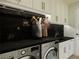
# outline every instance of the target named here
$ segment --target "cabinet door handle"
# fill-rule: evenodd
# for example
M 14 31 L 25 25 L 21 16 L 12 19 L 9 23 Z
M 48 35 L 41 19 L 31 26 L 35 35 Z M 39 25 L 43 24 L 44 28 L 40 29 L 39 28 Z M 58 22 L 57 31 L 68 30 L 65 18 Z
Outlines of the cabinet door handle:
M 64 53 L 66 53 L 66 47 L 64 47 Z
M 58 16 L 56 16 L 56 22 L 58 22 Z
M 67 19 L 65 18 L 64 20 L 66 24 L 67 20 Z
M 44 11 L 45 9 L 45 1 L 44 3 Z
M 45 2 L 42 2 L 42 10 L 45 10 Z
M 43 9 L 43 1 L 42 3 L 42 11 Z

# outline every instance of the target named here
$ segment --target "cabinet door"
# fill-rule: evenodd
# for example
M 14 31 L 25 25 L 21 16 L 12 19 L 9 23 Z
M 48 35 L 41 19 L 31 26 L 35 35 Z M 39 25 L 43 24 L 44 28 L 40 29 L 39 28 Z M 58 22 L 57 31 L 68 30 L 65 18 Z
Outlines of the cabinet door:
M 74 39 L 72 39 L 61 43 L 59 43 L 59 59 L 68 59 L 74 52 Z
M 68 52 L 69 50 L 68 55 L 69 53 L 68 57 L 70 57 L 74 52 L 74 39 L 73 39 L 71 40 L 70 41 L 68 47 Z
M 51 8 L 51 13 L 52 17 L 50 18 L 52 18 L 51 21 L 52 23 L 56 23 L 57 22 L 56 19 L 56 0 L 51 0 L 51 6 L 50 10 Z
M 47 1 L 48 0 L 42 0 L 42 11 L 47 12 L 47 9 L 48 5 L 46 4 L 48 4 Z
M 32 9 L 32 0 L 20 0 L 19 4 L 26 7 L 31 7 Z
M 60 8 L 61 6 L 60 13 L 61 11 L 60 16 L 61 17 L 60 20 L 61 18 L 60 23 L 64 24 L 64 18 L 65 14 L 64 7 L 65 9 L 64 4 L 64 3 L 65 2 L 61 1 Z
M 34 9 L 42 11 L 43 7 L 42 6 L 42 0 L 33 0 L 33 7 Z
M 60 21 L 60 1 L 58 0 L 56 0 L 56 21 L 59 25 Z
M 63 21 L 64 24 L 68 24 L 68 6 L 65 2 L 64 4 L 64 15 L 63 18 L 64 16 Z
M 44 11 L 42 12 L 52 13 L 50 12 L 50 8 L 51 2 L 50 4 L 51 0 L 33 0 L 33 8 L 37 10 Z
M 67 9 L 65 9 L 66 11 L 65 13 L 66 15 L 65 19 L 66 18 L 65 20 L 67 25 L 68 23 L 68 7 L 67 3 L 65 8 Z
M 63 24 L 63 16 L 64 12 L 63 8 L 65 8 L 63 6 L 64 4 L 62 0 L 56 0 L 56 23 L 61 24 Z
M 45 10 L 46 12 L 51 14 L 51 9 L 52 5 L 51 7 L 52 2 L 51 1 L 53 0 L 45 0 Z
M 43 9 L 42 9 L 44 12 L 51 13 L 50 10 L 51 12 L 51 2 L 52 4 L 51 0 L 42 0 L 43 5 L 42 3 L 42 5 Z
M 17 4 L 19 1 L 20 0 L 5 0 L 8 2 Z
M 63 44 L 59 43 L 59 59 L 63 59 L 65 57 L 63 53 Z
M 63 42 L 64 43 L 59 43 L 59 59 L 67 59 L 67 45 Z
M 65 24 L 63 23 L 67 24 L 68 22 L 68 7 L 66 3 L 62 0 L 52 0 L 51 6 L 52 8 L 51 7 L 52 11 L 51 10 L 52 14 L 52 18 L 54 22 L 60 24 Z M 54 15 L 55 13 L 55 17 Z M 54 11 L 54 12 L 53 13 L 53 11 Z

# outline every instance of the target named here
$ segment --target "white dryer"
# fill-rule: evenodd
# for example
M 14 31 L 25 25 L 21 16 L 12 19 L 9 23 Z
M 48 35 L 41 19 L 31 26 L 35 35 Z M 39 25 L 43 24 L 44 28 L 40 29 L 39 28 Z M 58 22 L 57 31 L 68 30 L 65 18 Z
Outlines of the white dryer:
M 45 43 L 41 45 L 41 55 L 42 55 L 41 59 L 58 59 L 58 44 L 55 44 L 55 41 L 51 42 Z

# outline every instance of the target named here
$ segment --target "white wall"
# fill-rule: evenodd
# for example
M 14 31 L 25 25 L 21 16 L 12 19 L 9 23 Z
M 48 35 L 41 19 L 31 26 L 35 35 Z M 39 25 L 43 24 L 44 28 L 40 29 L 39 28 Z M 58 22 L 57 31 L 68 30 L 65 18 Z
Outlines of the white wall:
M 76 30 L 76 32 L 79 32 L 79 2 L 77 2 L 69 6 L 69 21 L 70 25 L 74 27 Z M 74 46 L 75 50 L 75 54 L 79 56 L 79 35 L 75 35 L 75 48 Z

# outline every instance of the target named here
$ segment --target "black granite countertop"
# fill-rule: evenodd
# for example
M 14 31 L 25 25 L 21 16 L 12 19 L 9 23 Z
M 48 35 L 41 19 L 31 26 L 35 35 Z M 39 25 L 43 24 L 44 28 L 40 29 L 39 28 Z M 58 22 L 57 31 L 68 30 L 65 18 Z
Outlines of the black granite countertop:
M 16 50 L 29 47 L 31 46 L 38 45 L 45 43 L 50 42 L 57 40 L 59 40 L 59 42 L 57 43 L 63 42 L 74 38 L 72 37 L 64 37 L 58 38 L 60 37 L 56 38 L 47 38 L 35 39 L 28 39 L 20 41 L 9 42 L 0 44 L 0 54 L 7 52 Z
M 69 40 L 74 39 L 74 37 L 62 37 L 58 39 L 59 41 L 59 43 Z

